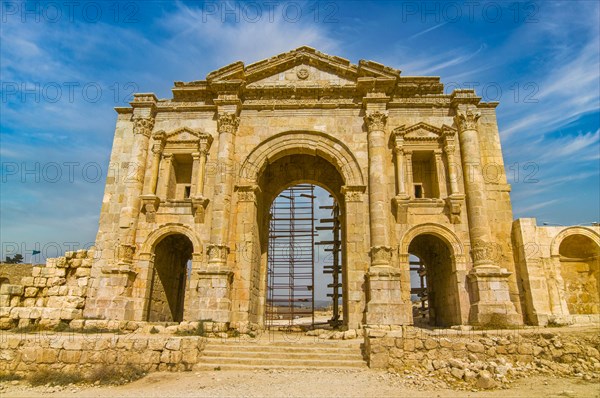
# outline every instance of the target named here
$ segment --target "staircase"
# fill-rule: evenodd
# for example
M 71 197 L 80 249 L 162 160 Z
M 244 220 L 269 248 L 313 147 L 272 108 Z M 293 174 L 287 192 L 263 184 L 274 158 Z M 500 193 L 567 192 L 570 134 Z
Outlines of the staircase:
M 328 340 L 320 342 L 301 340 L 292 342 L 282 341 L 261 341 L 255 342 L 239 340 L 227 340 L 209 339 L 201 357 L 195 366 L 193 370 L 244 370 L 267 369 L 348 369 L 367 368 L 361 353 L 360 341 L 340 341 Z

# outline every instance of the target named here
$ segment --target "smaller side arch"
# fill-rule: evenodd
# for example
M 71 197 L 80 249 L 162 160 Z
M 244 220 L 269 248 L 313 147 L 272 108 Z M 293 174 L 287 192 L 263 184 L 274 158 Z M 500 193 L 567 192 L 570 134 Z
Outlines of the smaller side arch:
M 149 234 L 141 248 L 140 255 L 152 253 L 155 246 L 164 238 L 170 235 L 177 234 L 182 234 L 189 238 L 193 246 L 193 253 L 195 254 L 202 253 L 202 244 L 195 232 L 185 225 L 177 223 L 168 223 L 160 226 Z
M 574 226 L 572 227 L 568 227 L 559 232 L 552 241 L 550 248 L 550 253 L 552 257 L 559 257 L 559 252 L 560 246 L 563 240 L 568 237 L 574 235 L 581 235 L 585 236 L 589 238 L 600 248 L 600 235 L 594 231 L 592 229 L 580 226 Z

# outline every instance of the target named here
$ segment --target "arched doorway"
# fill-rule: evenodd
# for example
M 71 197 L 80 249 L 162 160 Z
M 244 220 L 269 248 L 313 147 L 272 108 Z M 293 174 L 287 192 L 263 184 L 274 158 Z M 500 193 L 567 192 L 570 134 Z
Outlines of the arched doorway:
M 559 245 L 560 266 L 563 282 L 564 280 L 565 297 L 570 314 L 596 314 L 600 313 L 600 246 L 589 237 L 581 234 L 573 234 L 564 238 Z
M 185 292 L 190 263 L 194 246 L 188 237 L 179 233 L 164 236 L 154 247 L 154 259 L 150 277 L 148 303 L 147 307 L 146 320 L 152 322 L 181 322 L 183 318 Z
M 269 231 L 267 279 L 266 324 L 268 328 L 296 326 L 304 329 L 337 327 L 343 324 L 343 304 L 342 300 L 343 278 L 342 266 L 343 258 L 341 235 L 341 218 L 340 207 L 328 191 L 316 185 L 304 183 L 291 186 L 283 190 L 272 202 L 269 215 Z
M 248 324 L 265 327 L 265 311 L 267 303 L 269 214 L 272 202 L 285 188 L 299 184 L 313 184 L 324 188 L 334 197 L 340 208 L 341 219 L 342 263 L 342 290 L 344 326 L 353 329 L 359 328 L 364 323 L 365 307 L 365 274 L 368 270 L 369 262 L 368 222 L 368 203 L 364 194 L 366 187 L 360 166 L 346 144 L 322 132 L 312 131 L 290 131 L 275 135 L 265 140 L 250 153 L 242 165 L 236 187 L 237 194 L 236 231 L 238 250 L 232 288 L 232 324 L 241 327 Z
M 460 301 L 457 280 L 454 270 L 452 250 L 442 239 L 433 234 L 423 233 L 413 238 L 407 248 L 410 255 L 410 268 L 411 300 L 413 304 L 413 318 L 415 325 L 447 326 L 461 324 Z

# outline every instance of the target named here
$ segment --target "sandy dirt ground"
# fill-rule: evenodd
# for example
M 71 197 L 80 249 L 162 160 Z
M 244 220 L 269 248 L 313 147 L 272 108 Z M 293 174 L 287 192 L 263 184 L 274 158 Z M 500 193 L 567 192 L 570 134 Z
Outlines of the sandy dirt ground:
M 412 385 L 410 377 L 375 370 L 365 369 L 363 370 L 297 370 L 211 371 L 178 373 L 160 372 L 153 373 L 138 381 L 122 386 L 105 386 L 91 387 L 71 386 L 58 388 L 54 387 L 29 387 L 23 383 L 16 385 L 5 383 L 0 393 L 1 398 L 16 397 L 190 397 L 387 397 L 543 397 L 549 398 L 574 397 L 600 397 L 600 385 L 575 378 L 564 379 L 547 377 L 539 377 L 518 380 L 507 389 L 484 391 L 456 391 L 445 389 L 436 389 L 432 386 Z

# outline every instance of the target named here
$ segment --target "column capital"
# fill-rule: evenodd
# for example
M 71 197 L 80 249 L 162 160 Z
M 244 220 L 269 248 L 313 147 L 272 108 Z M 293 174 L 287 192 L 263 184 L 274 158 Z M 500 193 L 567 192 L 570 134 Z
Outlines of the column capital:
M 150 137 L 154 126 L 155 120 L 153 116 L 147 117 L 139 116 L 135 116 L 132 118 L 133 124 L 133 129 L 134 135 L 141 134 L 146 137 Z
M 460 132 L 471 130 L 477 130 L 478 125 L 478 121 L 481 116 L 481 112 L 474 111 L 470 108 L 468 108 L 464 111 L 457 109 L 456 111 L 456 115 L 454 116 L 454 120 Z
M 168 160 L 172 160 L 173 157 L 173 153 L 168 152 L 166 153 L 163 152 L 162 157 L 163 159 Z
M 386 111 L 380 111 L 378 110 L 374 111 L 366 111 L 363 119 L 367 127 L 368 132 L 377 131 L 383 131 L 387 122 L 388 114 Z
M 239 117 L 235 113 L 229 112 L 222 112 L 217 115 L 217 129 L 219 133 L 229 133 L 235 135 L 237 131 L 239 124 Z

